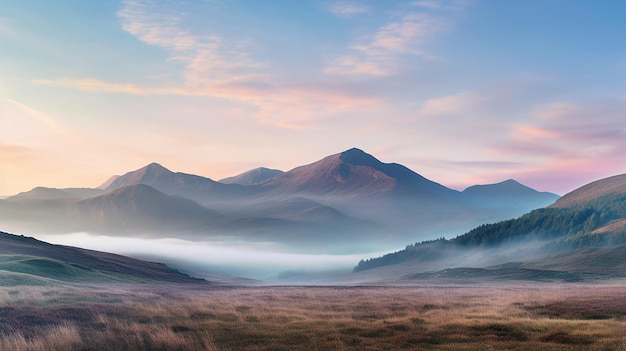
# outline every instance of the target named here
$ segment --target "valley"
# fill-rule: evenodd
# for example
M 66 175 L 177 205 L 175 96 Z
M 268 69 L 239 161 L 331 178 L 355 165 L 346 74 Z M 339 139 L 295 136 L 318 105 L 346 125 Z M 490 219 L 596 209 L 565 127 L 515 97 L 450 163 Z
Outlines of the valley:
M 166 194 L 144 183 L 107 190 L 39 189 L 4 200 L 12 212 L 17 204 L 42 209 L 72 206 L 87 223 L 102 225 L 114 222 L 125 224 L 126 246 L 145 246 L 144 260 L 65 245 L 55 245 L 28 236 L 0 233 L 0 348 L 19 351 L 60 350 L 401 350 L 513 350 L 619 350 L 624 348 L 626 276 L 623 233 L 625 187 L 620 176 L 599 180 L 568 193 L 548 207 L 536 209 L 516 218 L 482 225 L 450 239 L 442 238 L 413 243 L 402 250 L 352 263 L 353 270 L 328 267 L 326 271 L 286 270 L 268 279 L 250 279 L 251 270 L 242 269 L 240 277 L 221 273 L 197 258 L 208 253 L 201 244 L 150 236 L 144 239 L 133 238 L 133 229 L 155 224 L 171 235 L 173 226 L 200 218 L 213 224 L 226 222 L 224 214 L 176 193 Z M 292 182 L 304 174 L 327 174 L 298 171 L 286 181 L 298 197 L 272 202 L 271 208 L 261 206 L 274 190 L 249 203 L 246 212 L 259 218 L 276 213 L 322 221 L 345 214 L 320 202 L 329 198 L 337 205 L 357 195 L 363 174 L 348 182 L 343 178 L 328 188 L 325 181 Z M 503 189 L 512 186 L 523 193 L 530 192 L 510 181 L 489 187 L 484 194 L 484 208 L 500 206 Z M 459 194 L 421 179 L 434 189 L 429 193 L 417 192 L 429 199 L 443 192 L 443 204 L 457 201 Z M 368 191 L 383 191 L 376 196 L 389 200 L 388 186 L 377 177 L 365 177 Z M 140 174 L 146 183 L 155 183 L 148 168 Z M 480 200 L 475 193 L 482 187 L 473 187 L 472 198 L 463 207 Z M 416 176 L 403 169 L 394 179 Z M 157 214 L 156 219 L 136 215 L 137 211 Z M 131 176 L 121 176 L 109 183 L 113 187 Z M 309 269 L 323 256 L 310 255 Z M 368 234 L 357 232 L 355 238 L 367 242 Z M 167 248 L 162 251 L 153 245 L 161 240 Z M 182 251 L 187 260 L 167 252 Z M 93 237 L 78 237 L 78 243 L 90 241 Z M 231 253 L 242 260 L 251 254 Z M 218 262 L 227 259 L 212 250 Z M 292 249 L 288 262 L 297 261 Z M 183 177 L 160 170 L 167 177 Z M 246 263 L 248 267 L 260 265 L 253 260 Z M 307 184 L 307 189 L 297 188 L 294 184 Z M 315 201 L 309 194 L 317 187 Z M 308 239 L 327 240 L 322 235 Z M 321 163 L 337 162 L 337 157 Z M 288 173 L 273 173 L 279 178 Z M 278 260 L 273 265 L 285 268 Z
M 297 254 L 322 257 L 330 255 L 329 261 L 338 261 L 345 257 L 359 257 L 355 261 L 397 249 L 417 240 L 462 233 L 482 223 L 516 217 L 532 209 L 549 205 L 559 197 L 555 194 L 537 191 L 510 179 L 496 184 L 472 186 L 463 191 L 455 190 L 428 179 L 400 164 L 383 162 L 360 149 L 352 148 L 285 172 L 266 168 L 260 168 L 218 181 L 197 175 L 171 171 L 157 163 L 110 178 L 98 187 L 60 189 L 40 187 L 0 200 L 0 227 L 4 231 L 51 239 L 57 243 L 72 245 L 73 235 L 91 234 L 82 243 L 92 249 L 153 258 L 153 252 L 141 248 L 151 246 L 150 241 L 182 240 L 190 246 L 205 247 L 208 253 L 218 248 L 240 252 L 247 257 L 270 254 L 283 255 Z M 257 275 L 253 278 L 267 278 L 285 271 L 308 270 L 305 265 L 278 268 L 271 274 Z M 147 242 L 131 246 L 136 250 L 129 250 L 129 238 Z M 226 268 L 226 273 L 240 275 L 242 270 Z M 355 263 L 349 263 L 337 268 L 349 271 Z M 169 262 L 189 258 L 183 253 Z

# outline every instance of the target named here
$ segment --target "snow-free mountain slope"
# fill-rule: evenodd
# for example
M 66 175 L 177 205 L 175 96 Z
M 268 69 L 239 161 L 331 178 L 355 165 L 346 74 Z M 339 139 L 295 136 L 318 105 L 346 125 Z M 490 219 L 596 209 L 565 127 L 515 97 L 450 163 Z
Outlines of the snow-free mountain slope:
M 219 180 L 220 183 L 227 184 L 238 184 L 247 186 L 260 184 L 272 179 L 285 172 L 279 170 L 266 168 L 264 167 L 259 167 L 235 176 L 230 177 Z
M 150 231 L 154 232 L 181 231 L 193 230 L 211 223 L 219 222 L 222 218 L 219 214 L 202 206 L 196 202 L 186 198 L 165 194 L 145 184 L 138 184 L 116 189 L 108 194 L 78 202 L 75 207 L 79 214 L 73 218 L 78 221 L 80 226 L 85 226 L 84 230 L 93 230 L 109 232 L 128 231 Z
M 480 207 L 497 208 L 503 209 L 512 208 L 517 208 L 529 210 L 547 206 L 555 202 L 560 196 L 549 192 L 539 192 L 512 179 L 508 179 L 500 183 L 470 186 L 462 192 L 462 198 L 469 203 Z
M 118 175 L 113 175 L 103 183 L 96 188 L 99 189 L 104 190 L 107 189 L 117 178 L 121 177 Z
M 391 192 L 397 190 L 411 189 L 427 193 L 450 196 L 454 195 L 456 192 L 437 183 L 429 180 L 401 165 L 393 163 L 383 163 L 377 159 L 357 148 L 352 148 L 344 152 L 326 157 L 314 163 L 299 167 L 282 174 L 263 185 L 267 187 L 286 191 L 299 192 L 318 195 L 371 195 Z
M 582 205 L 586 203 L 605 196 L 612 195 L 618 195 L 626 193 L 626 174 L 622 174 L 595 181 L 572 191 L 562 197 L 550 207 L 561 208 L 570 207 L 578 205 Z
M 105 190 L 110 191 L 124 187 L 141 184 L 148 185 L 159 191 L 169 195 L 177 195 L 189 198 L 204 204 L 223 198 L 228 199 L 242 195 L 243 187 L 237 184 L 223 184 L 201 176 L 177 172 L 175 173 L 157 163 L 152 163 L 137 170 L 129 172 L 115 179 Z
M 26 192 L 22 192 L 16 195 L 7 198 L 7 200 L 12 201 L 20 201 L 39 200 L 62 199 L 74 199 L 75 197 L 71 194 L 67 192 L 60 189 L 52 188 L 40 187 L 36 187 L 31 190 Z
M 8 201 L 16 201 L 20 202 L 38 200 L 38 201 L 53 200 L 85 199 L 103 194 L 105 192 L 99 189 L 81 188 L 68 188 L 62 189 L 42 187 L 36 187 L 29 191 L 18 194 L 7 198 Z

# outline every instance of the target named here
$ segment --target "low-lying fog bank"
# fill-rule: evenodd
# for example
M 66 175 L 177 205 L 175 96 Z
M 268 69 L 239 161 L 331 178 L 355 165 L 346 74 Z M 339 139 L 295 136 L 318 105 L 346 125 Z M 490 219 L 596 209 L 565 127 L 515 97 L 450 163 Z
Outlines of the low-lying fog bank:
M 265 280 L 279 279 L 288 283 L 292 276 L 296 279 L 300 276 L 312 275 L 316 276 L 327 271 L 333 274 L 342 271 L 349 272 L 363 258 L 380 256 L 386 252 L 371 252 L 344 254 L 312 254 L 292 253 L 271 243 L 229 242 L 195 242 L 172 238 L 156 239 L 128 238 L 98 235 L 87 233 L 74 233 L 70 234 L 50 234 L 38 235 L 37 239 L 52 243 L 120 254 L 132 257 L 165 263 L 179 270 L 197 277 L 211 279 L 216 274 Z

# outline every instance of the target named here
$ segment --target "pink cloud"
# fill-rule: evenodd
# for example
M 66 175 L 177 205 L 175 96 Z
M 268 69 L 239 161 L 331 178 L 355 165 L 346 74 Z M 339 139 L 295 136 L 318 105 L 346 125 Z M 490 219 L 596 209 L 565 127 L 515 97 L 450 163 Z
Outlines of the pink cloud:
M 349 110 L 358 110 L 381 102 L 375 98 L 364 98 L 329 89 L 321 89 L 304 85 L 286 84 L 275 79 L 269 79 L 263 70 L 266 66 L 251 59 L 244 42 L 230 38 L 226 39 L 214 34 L 197 34 L 182 27 L 182 17 L 171 4 L 160 4 L 138 0 L 127 0 L 118 14 L 123 21 L 123 29 L 145 43 L 162 48 L 170 55 L 169 60 L 183 63 L 183 84 L 177 83 L 154 85 L 142 85 L 131 83 L 109 82 L 93 78 L 65 78 L 32 80 L 34 84 L 57 87 L 65 87 L 91 92 L 104 92 L 143 95 L 173 95 L 206 96 L 228 99 L 255 106 L 257 111 L 254 115 L 260 123 L 288 129 L 310 127 L 323 115 L 339 113 Z
M 494 154 L 502 157 L 514 155 L 519 158 L 530 161 L 533 167 L 511 170 L 511 174 L 533 183 L 544 182 L 546 187 L 553 187 L 561 192 L 568 191 L 589 181 L 625 172 L 624 162 L 626 158 L 622 151 L 626 149 L 626 122 L 623 118 L 623 114 L 626 109 L 626 103 L 616 99 L 590 103 L 578 103 L 560 102 L 538 106 L 533 112 L 530 120 L 523 124 L 513 125 L 510 130 L 510 138 L 500 142 L 491 149 Z
M 422 108 L 416 113 L 421 116 L 432 117 L 467 114 L 475 111 L 477 105 L 484 101 L 486 98 L 482 97 L 475 93 L 467 92 L 463 92 L 457 94 L 429 100 L 424 103 Z

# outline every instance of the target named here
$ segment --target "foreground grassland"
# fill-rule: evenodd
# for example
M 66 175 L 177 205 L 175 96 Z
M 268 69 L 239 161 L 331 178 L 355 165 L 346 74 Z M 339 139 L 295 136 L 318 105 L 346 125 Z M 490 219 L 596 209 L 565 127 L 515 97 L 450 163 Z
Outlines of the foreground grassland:
M 12 287 L 0 288 L 0 350 L 361 350 L 626 350 L 626 282 L 613 284 L 559 284 L 459 285 L 340 287 L 265 287 L 243 288 L 170 286 Z

